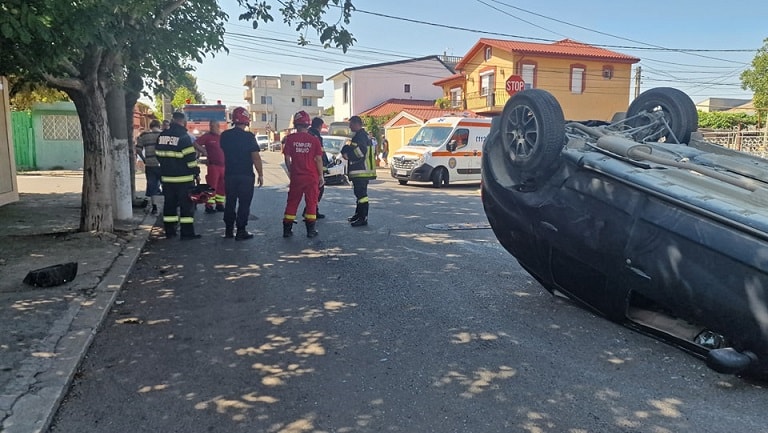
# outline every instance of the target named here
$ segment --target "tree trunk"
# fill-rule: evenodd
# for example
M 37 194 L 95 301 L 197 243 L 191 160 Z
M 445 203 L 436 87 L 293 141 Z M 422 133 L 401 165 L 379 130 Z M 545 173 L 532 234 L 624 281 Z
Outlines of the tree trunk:
M 103 89 L 98 82 L 86 83 L 82 90 L 64 89 L 76 105 L 80 120 L 84 149 L 83 185 L 81 203 L 80 231 L 112 232 L 114 227 L 112 207 L 112 161 L 109 154 L 110 133 L 107 121 L 106 101 Z
M 136 169 L 136 159 L 133 123 L 133 112 L 139 98 L 143 85 L 143 81 L 140 75 L 135 68 L 128 67 L 128 71 L 126 81 L 125 110 L 126 108 L 126 123 L 128 135 L 128 140 L 130 168 L 131 198 L 136 196 L 136 185 L 135 181 Z
M 129 154 L 127 132 L 125 122 L 126 117 L 125 108 L 125 93 L 122 83 L 115 83 L 107 94 L 107 109 L 109 125 L 111 136 L 110 156 L 113 162 L 113 191 L 114 217 L 119 220 L 125 220 L 133 217 L 132 198 L 130 180 Z M 117 62 L 115 71 L 120 71 L 122 67 Z

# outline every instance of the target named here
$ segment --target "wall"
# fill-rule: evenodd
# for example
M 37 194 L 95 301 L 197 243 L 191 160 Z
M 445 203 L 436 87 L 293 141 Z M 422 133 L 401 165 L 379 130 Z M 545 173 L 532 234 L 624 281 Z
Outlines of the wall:
M 70 102 L 60 102 L 51 104 L 34 104 L 32 110 L 32 118 L 35 140 L 37 168 L 41 170 L 59 169 L 80 170 L 83 166 L 83 147 L 79 119 L 74 104 Z
M 32 127 L 32 120 L 31 113 L 27 111 L 12 112 L 11 117 L 13 142 L 15 161 L 17 170 L 32 170 L 37 169 L 34 138 L 34 133 Z
M 11 131 L 11 127 L 8 83 L 6 77 L 0 77 L 0 205 L 11 203 L 19 200 L 15 165 Z
M 410 139 L 416 134 L 423 124 L 425 122 L 416 121 L 402 113 L 389 121 L 385 129 L 385 135 L 389 143 L 389 156 L 393 155 L 398 150 L 407 144 Z
M 614 113 L 627 111 L 629 100 L 632 65 L 600 60 L 596 61 L 576 58 L 557 58 L 522 56 L 494 49 L 490 61 L 483 61 L 484 50 L 480 50 L 464 65 L 467 78 L 466 87 L 467 109 L 481 111 L 485 100 L 479 99 L 480 85 L 480 72 L 495 66 L 495 74 L 494 87 L 496 112 L 499 112 L 509 98 L 505 88 L 506 79 L 511 75 L 519 75 L 521 62 L 534 62 L 536 66 L 535 88 L 546 90 L 553 94 L 561 106 L 567 120 L 586 120 L 590 119 L 610 121 Z M 582 94 L 573 94 L 570 89 L 571 67 L 574 63 L 586 67 L 584 90 Z M 603 77 L 602 72 L 605 65 L 613 66 L 613 75 L 609 80 Z

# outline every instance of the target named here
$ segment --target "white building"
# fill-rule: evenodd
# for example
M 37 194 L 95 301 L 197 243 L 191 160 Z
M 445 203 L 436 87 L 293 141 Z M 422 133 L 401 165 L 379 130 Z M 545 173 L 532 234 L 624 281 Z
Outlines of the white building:
M 323 107 L 319 106 L 319 101 L 324 95 L 324 91 L 318 87 L 323 81 L 323 77 L 318 75 L 292 75 L 282 74 L 278 76 L 271 76 L 249 75 L 245 77 L 243 84 L 246 88 L 244 95 L 251 117 L 251 131 L 256 132 L 280 131 L 292 127 L 292 117 L 297 111 L 304 110 L 312 116 L 322 115 Z
M 453 74 L 453 70 L 436 55 L 419 58 L 347 68 L 329 77 L 326 81 L 332 81 L 334 88 L 333 100 L 334 108 L 334 121 L 341 121 L 358 114 L 392 98 L 404 99 L 433 100 L 442 97 L 442 89 L 433 84 L 436 80 L 447 77 Z

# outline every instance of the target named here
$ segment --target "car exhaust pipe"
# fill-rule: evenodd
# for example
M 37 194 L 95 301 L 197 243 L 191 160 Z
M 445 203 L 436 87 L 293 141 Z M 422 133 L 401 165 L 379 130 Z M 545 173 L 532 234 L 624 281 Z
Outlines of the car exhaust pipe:
M 642 160 L 652 153 L 652 148 L 650 145 L 642 144 L 626 138 L 618 136 L 605 135 L 597 139 L 597 146 L 600 148 L 621 156 L 635 160 Z
M 706 365 L 713 370 L 719 373 L 726 374 L 736 374 L 745 370 L 758 361 L 757 355 L 749 351 L 741 352 L 729 347 L 730 348 L 723 348 L 710 350 L 707 354 L 706 359 Z

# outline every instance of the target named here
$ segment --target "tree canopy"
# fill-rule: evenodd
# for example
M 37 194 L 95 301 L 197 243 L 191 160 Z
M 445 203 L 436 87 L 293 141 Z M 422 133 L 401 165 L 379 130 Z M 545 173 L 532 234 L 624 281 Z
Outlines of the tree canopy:
M 750 68 L 742 72 L 741 76 L 742 86 L 743 89 L 751 89 L 754 93 L 754 102 L 755 108 L 762 109 L 768 108 L 768 38 L 766 38 L 762 47 L 757 52 L 753 60 Z

